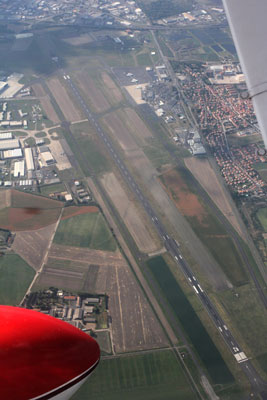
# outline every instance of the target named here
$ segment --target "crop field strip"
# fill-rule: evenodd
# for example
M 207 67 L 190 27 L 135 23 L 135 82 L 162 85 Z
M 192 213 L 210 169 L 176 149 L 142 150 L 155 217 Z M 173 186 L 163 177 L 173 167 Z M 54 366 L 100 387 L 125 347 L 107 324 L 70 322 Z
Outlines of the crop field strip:
M 214 383 L 228 383 L 233 382 L 233 377 L 223 359 L 199 318 L 174 277 L 165 261 L 162 257 L 157 257 L 148 261 L 147 260 L 147 265 L 154 276 L 161 290 L 172 308 L 174 313 L 180 322 L 184 330 L 191 341 Z
M 133 400 L 137 398 L 141 400 L 172 400 L 177 399 L 177 395 L 184 400 L 193 400 L 197 398 L 192 392 L 182 369 L 177 360 L 171 351 L 168 350 L 141 355 L 134 355 L 123 357 L 103 360 L 89 381 L 74 395 L 73 400 L 81 400 L 89 397 L 93 400 L 114 400 L 120 398 L 127 400 Z
M 25 294 L 34 276 L 35 272 L 22 258 L 17 255 L 13 254 L 8 254 L 0 258 L 0 304 L 5 305 L 10 305 L 17 306 L 20 302 Z

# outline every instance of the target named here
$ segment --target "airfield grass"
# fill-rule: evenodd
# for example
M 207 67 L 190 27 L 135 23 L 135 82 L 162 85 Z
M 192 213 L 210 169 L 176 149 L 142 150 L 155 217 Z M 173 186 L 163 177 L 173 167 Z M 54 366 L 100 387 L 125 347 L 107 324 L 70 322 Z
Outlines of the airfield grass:
M 116 251 L 116 243 L 101 213 L 89 213 L 72 217 L 65 220 L 61 220 L 54 238 L 54 243 L 70 246 L 83 247 L 99 250 L 112 251 Z
M 262 354 L 261 355 L 256 357 L 255 359 L 256 363 L 257 363 L 262 371 L 265 371 L 265 377 L 266 379 L 267 371 L 266 373 L 267 369 L 267 352 L 266 352 Z
M 161 143 L 155 138 L 150 138 L 148 141 L 149 144 L 143 147 L 143 150 L 146 155 L 152 163 L 154 167 L 158 169 L 164 165 L 169 164 L 173 163 L 172 162 L 168 153 Z
M 267 208 L 261 208 L 257 213 L 257 217 L 260 222 L 261 225 L 265 233 L 266 231 L 267 233 Z
M 138 54 L 137 54 L 136 58 L 139 66 L 150 66 L 152 65 L 152 61 L 150 55 L 147 53 L 143 52 Z
M 188 300 L 162 256 L 158 256 L 148 261 L 147 264 L 154 277 L 163 293 L 173 310 L 173 311 L 196 350 L 199 356 L 206 368 L 213 382 L 223 384 L 233 382 L 233 377 L 219 352 L 192 306 Z
M 161 176 L 161 180 L 171 193 L 171 195 L 177 206 L 187 219 L 195 233 L 213 256 L 234 286 L 239 286 L 245 284 L 249 281 L 242 259 L 233 241 L 222 224 L 215 215 L 208 205 L 204 203 L 197 190 L 195 180 L 188 170 L 182 167 L 177 167 L 177 184 L 169 184 L 163 176 Z M 184 208 L 183 199 L 187 195 L 195 196 L 195 200 L 203 211 L 201 219 L 197 212 L 193 215 L 186 215 L 189 214 Z M 182 189 L 180 189 L 178 179 L 182 184 Z
M 80 128 L 75 126 L 76 127 L 70 127 L 74 135 L 75 141 L 68 131 L 64 131 L 64 136 L 72 150 L 80 166 L 83 173 L 87 176 L 94 174 L 98 175 L 108 171 L 111 169 L 108 159 L 104 155 L 97 141 L 97 137 L 90 133 L 92 132 L 85 131 L 83 135 L 78 133 Z M 78 129 L 78 132 L 75 130 Z
M 200 224 L 198 217 L 187 217 L 188 220 L 191 226 L 197 235 L 213 256 L 214 258 L 222 268 L 224 272 L 234 286 L 240 286 L 248 282 L 248 277 L 243 265 L 242 260 L 236 248 L 232 239 L 228 236 L 226 231 L 217 219 L 210 213 L 210 214 L 204 217 Z
M 119 398 L 126 400 L 163 400 L 172 400 L 179 398 L 185 400 L 192 400 L 197 398 L 192 392 L 181 367 L 174 355 L 169 349 L 168 351 L 152 352 L 148 354 L 127 356 L 111 359 L 102 360 L 92 376 L 73 397 L 72 400 L 85 400 L 89 398 L 92 400 L 116 400 Z
M 235 329 L 239 331 L 246 346 L 247 351 L 251 354 L 246 354 L 250 357 L 261 357 L 267 353 L 267 344 L 266 339 L 267 325 L 266 312 L 256 293 L 256 289 L 250 285 L 244 285 L 241 287 L 235 288 L 234 292 L 231 290 L 227 290 L 216 294 L 224 308 L 231 319 L 231 324 L 235 326 Z
M 11 254 L 0 257 L 0 304 L 5 305 L 18 305 L 22 299 L 30 284 L 34 276 L 35 272 L 22 258 L 17 255 Z

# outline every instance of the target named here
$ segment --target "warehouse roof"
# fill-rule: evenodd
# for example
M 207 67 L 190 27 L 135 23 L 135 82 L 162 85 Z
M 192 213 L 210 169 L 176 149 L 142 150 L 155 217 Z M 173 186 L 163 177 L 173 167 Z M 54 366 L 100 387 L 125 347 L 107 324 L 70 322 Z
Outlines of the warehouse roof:
M 22 157 L 22 150 L 20 149 L 14 149 L 12 150 L 8 150 L 1 152 L 3 153 L 3 157 L 4 159 L 11 158 L 17 158 Z
M 24 160 L 20 160 L 22 161 L 16 161 L 14 164 L 14 177 L 19 177 L 20 175 L 20 177 L 24 176 L 25 172 L 25 164 Z
M 12 139 L 10 140 L 1 140 L 0 143 L 0 150 L 2 150 L 15 149 L 20 147 L 20 143 L 18 139 Z
M 12 139 L 13 136 L 11 132 L 7 132 L 3 133 L 0 133 L 0 140 Z

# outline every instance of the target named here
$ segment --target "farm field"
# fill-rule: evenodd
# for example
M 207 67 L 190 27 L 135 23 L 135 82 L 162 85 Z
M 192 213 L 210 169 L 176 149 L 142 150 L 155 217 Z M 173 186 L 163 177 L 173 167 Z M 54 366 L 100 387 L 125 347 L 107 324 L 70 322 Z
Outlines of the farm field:
M 148 261 L 147 262 L 148 267 L 154 276 L 159 286 L 169 303 L 187 335 L 194 346 L 200 358 L 208 371 L 213 383 L 219 383 L 224 384 L 233 382 L 233 377 L 222 357 L 196 313 L 184 294 L 174 276 L 170 271 L 168 266 L 163 258 L 160 256 Z
M 109 298 L 108 303 L 108 309 L 111 320 L 110 328 L 112 331 L 112 339 L 114 351 L 118 353 L 156 348 L 160 348 L 168 346 L 168 342 L 163 331 L 150 306 L 121 253 L 119 251 L 113 252 L 108 252 L 72 247 L 63 246 L 53 244 L 49 254 L 48 261 L 34 286 L 34 290 L 38 290 L 41 288 L 48 288 L 52 286 L 78 292 L 97 293 L 107 294 Z
M 99 213 L 89 213 L 68 218 L 60 221 L 54 240 L 54 244 L 62 244 L 70 246 L 84 247 L 89 248 L 110 251 L 115 251 L 117 246 L 115 241 L 102 215 Z
M 231 238 L 227 233 L 225 229 L 209 209 L 202 201 L 193 189 L 193 182 L 188 172 L 184 169 L 173 169 L 161 175 L 161 180 L 169 194 L 175 203 L 180 212 L 186 217 L 192 228 L 201 241 L 208 249 L 220 266 L 233 285 L 239 286 L 249 281 L 241 258 Z
M 60 215 L 61 210 L 63 206 L 63 203 L 59 201 L 53 200 L 47 198 L 26 193 L 15 190 L 9 190 L 10 196 L 9 202 L 10 206 L 0 210 L 0 227 L 4 229 L 8 229 L 12 231 L 20 231 L 35 230 L 47 226 L 56 222 Z
M 167 350 L 143 355 L 130 356 L 106 360 L 102 360 L 92 376 L 73 397 L 72 400 L 83 400 L 88 398 L 89 395 L 91 400 L 116 400 L 119 398 L 126 400 L 133 400 L 137 399 L 144 400 L 172 400 L 179 398 L 185 400 L 192 400 L 196 399 L 189 385 L 182 369 L 179 363 L 171 351 Z
M 56 224 L 52 224 L 43 228 L 35 230 L 29 231 L 16 232 L 16 236 L 12 245 L 12 250 L 22 257 L 28 264 L 36 270 L 40 268 L 42 262 L 50 242 L 52 234 L 53 234 L 56 226 Z
M 34 271 L 22 258 L 17 255 L 6 255 L 0 258 L 0 304 L 5 305 L 18 305 L 22 299 L 28 288 L 34 276 Z

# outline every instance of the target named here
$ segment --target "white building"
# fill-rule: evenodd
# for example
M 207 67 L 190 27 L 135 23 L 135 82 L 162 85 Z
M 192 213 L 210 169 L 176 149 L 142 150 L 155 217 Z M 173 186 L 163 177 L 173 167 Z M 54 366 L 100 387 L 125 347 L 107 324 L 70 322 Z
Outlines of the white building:
M 3 158 L 4 159 L 18 158 L 22 157 L 22 151 L 20 148 L 18 149 L 7 150 L 2 152 Z
M 20 143 L 18 139 L 13 139 L 9 140 L 1 140 L 0 143 L 0 151 L 3 150 L 9 150 L 13 149 L 20 148 Z
M 27 170 L 29 171 L 33 171 L 34 169 L 34 164 L 32 152 L 31 148 L 25 148 L 25 155 Z
M 21 177 L 25 175 L 25 164 L 24 160 L 20 160 L 22 161 L 16 161 L 14 164 L 14 177 Z
M 6 132 L 4 133 L 0 133 L 0 140 L 8 140 L 13 138 L 13 136 L 11 132 Z

